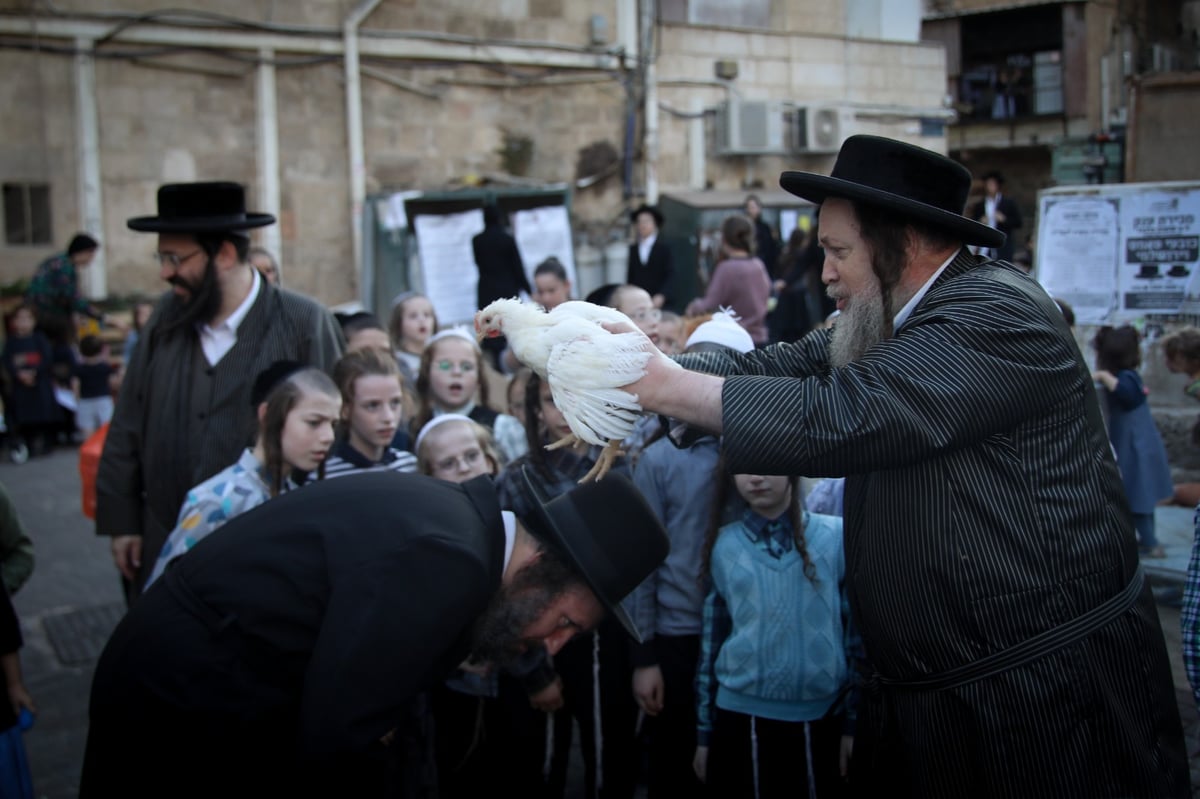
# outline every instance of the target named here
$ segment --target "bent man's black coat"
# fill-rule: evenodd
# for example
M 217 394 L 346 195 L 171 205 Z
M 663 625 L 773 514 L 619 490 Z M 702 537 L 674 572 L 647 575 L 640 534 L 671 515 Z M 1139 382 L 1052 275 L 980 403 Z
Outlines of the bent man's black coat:
M 444 676 L 467 655 L 470 629 L 500 585 L 505 542 L 499 508 L 490 480 L 480 479 L 461 486 L 416 475 L 382 472 L 350 476 L 290 492 L 230 521 L 175 563 L 120 623 L 101 656 L 94 677 L 81 796 L 181 795 L 163 791 L 165 781 L 187 794 L 229 795 L 236 786 L 262 788 L 266 795 L 304 795 L 327 779 L 349 779 L 386 733 L 400 723 L 409 700 Z

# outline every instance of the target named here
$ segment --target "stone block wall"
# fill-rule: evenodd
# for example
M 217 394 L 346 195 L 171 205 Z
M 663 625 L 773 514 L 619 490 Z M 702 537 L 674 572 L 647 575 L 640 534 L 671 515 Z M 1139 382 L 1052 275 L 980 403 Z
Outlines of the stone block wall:
M 544 66 L 365 57 L 361 80 L 367 192 L 410 189 L 445 192 L 503 170 L 499 149 L 508 135 L 529 139 L 533 156 L 522 178 L 542 182 L 572 182 L 581 148 L 603 141 L 624 157 L 628 116 L 627 74 Z M 163 53 L 137 63 L 121 58 L 97 58 L 95 67 L 103 216 L 103 240 L 108 294 L 159 293 L 158 271 L 148 259 L 155 240 L 126 230 L 126 218 L 153 212 L 159 183 L 226 178 L 247 184 L 250 206 L 255 206 L 258 163 L 256 51 L 239 50 L 237 59 L 195 52 Z M 944 88 L 944 60 L 939 46 L 845 40 L 845 0 L 771 1 L 771 30 L 735 30 L 693 25 L 661 24 L 656 47 L 660 102 L 682 112 L 716 107 L 727 91 L 713 81 L 713 60 L 730 57 L 741 65 L 735 89 L 744 97 L 796 104 L 839 101 L 937 108 Z M 279 52 L 275 69 L 279 164 L 281 257 L 286 284 L 332 305 L 357 298 L 357 271 L 353 265 L 344 71 L 340 56 L 325 61 Z M 0 283 L 28 274 L 39 259 L 62 246 L 79 224 L 75 79 L 71 55 L 0 49 L 0 67 L 9 78 L 0 89 L 5 108 L 19 110 L 0 119 L 0 178 L 44 181 L 52 185 L 55 241 L 51 248 L 0 247 Z M 363 24 L 363 42 L 382 31 L 428 32 L 412 46 L 466 36 L 489 38 L 500 48 L 519 40 L 577 51 L 590 46 L 590 19 L 600 14 L 608 24 L 608 46 L 616 45 L 619 0 L 503 0 L 482 6 L 473 0 L 383 0 Z M 625 209 L 645 188 L 642 111 L 634 116 L 633 197 L 624 196 L 619 162 L 608 178 L 571 193 L 576 232 L 598 246 L 628 236 Z M 340 45 L 340 25 L 355 3 L 346 1 L 186 0 L 179 7 L 275 26 L 325 28 Z M 827 170 L 834 158 L 825 154 L 719 158 L 714 155 L 712 121 L 705 121 L 705 181 L 717 188 L 773 187 L 784 169 Z M 692 175 L 690 120 L 661 111 L 657 178 L 660 191 L 686 186 Z M 163 8 L 151 0 L 63 0 L 55 6 L 65 14 L 146 13 Z M 944 152 L 945 137 L 921 137 L 914 122 L 875 117 L 857 119 L 856 130 L 898 136 Z M 109 55 L 149 48 L 117 38 L 102 46 Z M 55 46 L 69 49 L 74 42 L 59 38 Z M 489 44 L 473 50 L 487 59 Z

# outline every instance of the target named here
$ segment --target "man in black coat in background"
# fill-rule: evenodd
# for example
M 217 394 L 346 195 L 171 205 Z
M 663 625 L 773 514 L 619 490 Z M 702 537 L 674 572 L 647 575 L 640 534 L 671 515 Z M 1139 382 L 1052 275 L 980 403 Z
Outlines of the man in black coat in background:
M 655 308 L 663 308 L 670 300 L 671 281 L 673 276 L 673 257 L 669 245 L 659 239 L 659 232 L 664 220 L 661 211 L 655 206 L 643 205 L 631 212 L 630 219 L 635 226 L 636 241 L 630 245 L 627 262 L 627 284 L 638 286 L 650 294 Z
M 494 203 L 483 206 L 484 230 L 472 238 L 473 253 L 478 272 L 477 297 L 477 308 L 481 309 L 497 299 L 516 297 L 522 291 L 529 296 L 533 294 L 515 238 L 504 227 L 502 213 Z M 494 364 L 499 368 L 498 357 L 505 347 L 506 341 L 502 338 L 484 340 L 482 345 Z
M 1005 241 L 996 248 L 981 248 L 979 254 L 1005 261 L 1012 262 L 1015 254 L 1015 231 L 1022 227 L 1023 222 L 1019 207 L 1014 200 L 1003 194 L 1004 176 L 995 170 L 984 175 L 985 197 L 972 205 L 966 214 L 969 218 L 1005 233 Z
M 411 474 L 375 472 L 315 484 L 283 495 L 235 518 L 176 561 L 120 622 L 97 663 L 80 797 L 379 796 L 385 749 L 414 696 L 436 684 L 469 656 L 477 667 L 502 664 L 530 647 L 543 646 L 553 655 L 576 633 L 593 628 L 608 610 L 636 639 L 637 631 L 618 603 L 666 557 L 668 543 L 661 525 L 628 479 L 616 474 L 548 500 L 526 479 L 539 502 L 521 523 L 502 512 L 489 477 L 459 485 Z

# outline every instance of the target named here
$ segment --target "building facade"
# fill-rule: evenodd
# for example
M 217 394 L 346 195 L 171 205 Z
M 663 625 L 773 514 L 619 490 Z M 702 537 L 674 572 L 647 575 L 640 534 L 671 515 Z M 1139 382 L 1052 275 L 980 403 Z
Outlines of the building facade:
M 281 223 L 258 233 L 256 242 L 281 255 L 285 284 L 330 304 L 357 300 L 364 278 L 362 219 L 365 198 L 387 191 L 448 191 L 465 186 L 562 184 L 570 186 L 573 229 L 580 240 L 624 239 L 627 209 L 668 189 L 773 189 L 782 169 L 827 170 L 844 136 L 863 131 L 895 136 L 944 152 L 950 110 L 943 105 L 947 67 L 942 43 L 921 41 L 922 4 L 917 0 L 508 0 L 481 5 L 470 0 L 294 0 L 219 0 L 174 4 L 169 12 L 150 0 L 58 0 L 53 4 L 0 0 L 0 100 L 11 111 L 0 120 L 0 180 L 4 187 L 5 238 L 0 244 L 0 284 L 28 276 L 39 259 L 61 248 L 76 230 L 92 231 L 104 244 L 84 287 L 97 298 L 158 291 L 158 271 L 149 258 L 154 243 L 125 229 L 125 218 L 154 211 L 156 188 L 164 182 L 221 179 L 245 183 L 252 208 L 277 214 Z
M 1200 158 L 1186 156 L 1182 141 L 1193 126 L 1195 98 L 1182 103 L 1180 89 L 1197 83 L 1187 79 L 1164 80 L 1161 76 L 1197 69 L 1197 14 L 1200 3 L 1175 0 L 1148 3 L 1135 0 L 926 0 L 922 35 L 925 41 L 942 43 L 946 54 L 946 93 L 957 113 L 957 121 L 948 128 L 947 151 L 979 175 L 996 169 L 1006 176 L 1006 194 L 1017 200 L 1026 219 L 1019 246 L 1035 234 L 1037 191 L 1055 185 L 1148 180 L 1152 164 L 1163 166 L 1161 141 L 1172 141 L 1172 168 L 1177 179 L 1200 176 Z M 1154 111 L 1139 140 L 1131 137 L 1138 109 L 1135 99 L 1142 85 L 1142 96 L 1150 95 Z M 1173 101 L 1169 109 L 1156 99 L 1167 94 Z

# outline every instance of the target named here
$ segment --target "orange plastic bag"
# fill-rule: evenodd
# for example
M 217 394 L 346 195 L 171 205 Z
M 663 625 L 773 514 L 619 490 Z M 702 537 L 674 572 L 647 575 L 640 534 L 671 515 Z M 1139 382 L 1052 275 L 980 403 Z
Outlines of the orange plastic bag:
M 82 486 L 82 512 L 88 519 L 95 519 L 96 503 L 96 491 L 95 486 L 98 468 L 107 433 L 110 425 L 106 423 L 99 428 L 79 447 L 79 469 Z

